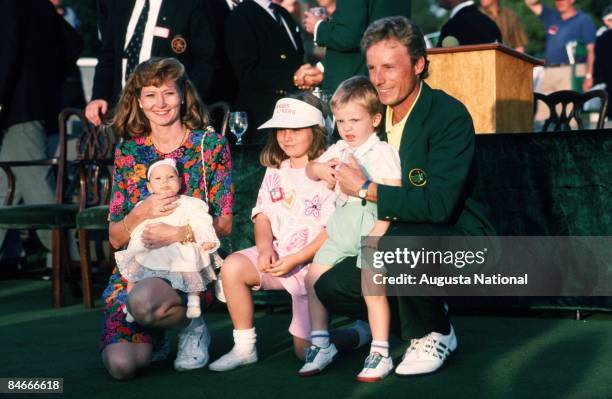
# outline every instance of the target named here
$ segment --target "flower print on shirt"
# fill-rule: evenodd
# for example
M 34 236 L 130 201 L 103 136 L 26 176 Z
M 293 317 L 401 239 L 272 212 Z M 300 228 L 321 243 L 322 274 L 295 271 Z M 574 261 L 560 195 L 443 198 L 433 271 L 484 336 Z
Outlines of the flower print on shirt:
M 305 207 L 304 214 L 307 216 L 312 216 L 317 219 L 320 217 L 322 208 L 321 199 L 318 194 L 311 198 L 313 199 L 305 199 L 304 202 Z

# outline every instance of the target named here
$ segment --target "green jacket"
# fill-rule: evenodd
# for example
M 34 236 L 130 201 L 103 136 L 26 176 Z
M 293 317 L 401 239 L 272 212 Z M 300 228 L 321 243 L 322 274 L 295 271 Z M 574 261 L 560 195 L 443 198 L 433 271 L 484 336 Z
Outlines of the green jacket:
M 382 185 L 378 186 L 378 211 L 379 219 L 394 222 L 388 234 L 402 235 L 402 226 L 405 225 L 405 231 L 414 231 L 414 224 L 425 223 L 446 226 L 465 235 L 492 235 L 496 233 L 478 205 L 471 197 L 475 181 L 473 164 L 475 143 L 474 129 L 471 117 L 462 103 L 440 90 L 436 90 L 423 83 L 422 91 L 405 125 L 399 151 L 402 173 L 402 187 L 397 187 Z
M 337 0 L 336 9 L 329 20 L 319 24 L 317 31 L 317 44 L 326 47 L 326 54 L 323 63 L 325 68 L 323 89 L 332 93 L 343 80 L 356 75 L 367 75 L 365 58 L 360 49 L 360 42 L 363 34 L 371 22 L 384 17 L 397 15 L 410 16 L 411 0 Z

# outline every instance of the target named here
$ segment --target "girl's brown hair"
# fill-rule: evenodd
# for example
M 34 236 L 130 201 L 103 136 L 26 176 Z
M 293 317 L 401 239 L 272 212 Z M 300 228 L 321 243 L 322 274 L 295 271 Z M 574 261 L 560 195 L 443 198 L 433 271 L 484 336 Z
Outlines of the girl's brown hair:
M 263 166 L 275 168 L 280 168 L 282 161 L 289 158 L 280 147 L 277 140 L 276 130 L 269 133 L 266 145 L 260 155 L 260 162 Z M 308 159 L 311 160 L 318 158 L 326 149 L 326 131 L 325 127 L 318 125 L 310 126 L 313 134 L 313 141 L 310 149 L 308 153 Z M 304 91 L 288 95 L 287 97 L 297 99 L 315 107 L 321 111 L 325 115 L 324 107 L 319 99 L 309 92 Z
M 208 115 L 195 87 L 188 78 L 184 66 L 177 60 L 173 58 L 152 58 L 138 65 L 128 79 L 115 110 L 112 120 L 116 133 L 121 137 L 125 139 L 144 136 L 150 132 L 150 126 L 149 121 L 140 107 L 138 101 L 143 87 L 150 86 L 158 87 L 169 81 L 174 82 L 182 98 L 182 103 L 180 113 L 182 123 L 190 130 L 204 129 L 208 123 Z

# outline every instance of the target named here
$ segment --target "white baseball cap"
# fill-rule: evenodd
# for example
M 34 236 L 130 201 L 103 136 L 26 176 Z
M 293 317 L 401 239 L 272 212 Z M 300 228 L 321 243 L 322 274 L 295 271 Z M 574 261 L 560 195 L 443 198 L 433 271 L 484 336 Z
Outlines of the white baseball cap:
M 325 123 L 322 112 L 317 108 L 303 101 L 292 98 L 283 98 L 278 100 L 275 106 L 273 117 L 257 128 L 259 129 L 278 128 L 302 128 L 317 125 L 325 126 Z

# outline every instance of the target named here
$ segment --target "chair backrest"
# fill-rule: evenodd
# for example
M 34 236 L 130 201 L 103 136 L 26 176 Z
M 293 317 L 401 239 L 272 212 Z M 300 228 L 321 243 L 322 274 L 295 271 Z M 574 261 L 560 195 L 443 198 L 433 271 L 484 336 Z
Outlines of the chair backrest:
M 225 136 L 227 132 L 230 113 L 230 107 L 228 103 L 221 101 L 212 104 L 207 107 L 209 113 L 212 126 L 215 128 L 215 131 Z
M 115 143 L 114 132 L 110 127 L 102 125 L 97 127 L 90 124 L 81 109 L 67 108 L 60 113 L 60 130 L 67 128 L 68 119 L 74 115 L 79 119 L 80 131 L 75 141 L 76 159 L 71 169 L 78 173 L 78 179 L 70 179 L 79 187 L 67 187 L 67 192 L 74 192 L 78 197 L 79 209 L 82 210 L 90 206 L 109 204 L 112 183 L 113 147 Z
M 550 113 L 543 126 L 542 131 L 563 131 L 572 130 L 571 123 L 575 122 L 577 129 L 583 129 L 582 116 L 584 104 L 588 101 L 595 98 L 600 98 L 601 106 L 598 113 L 597 129 L 603 128 L 605 115 L 607 108 L 607 93 L 602 90 L 594 90 L 582 93 L 566 90 L 562 90 L 545 95 L 537 92 L 534 93 L 534 104 L 539 100 L 546 105 Z

